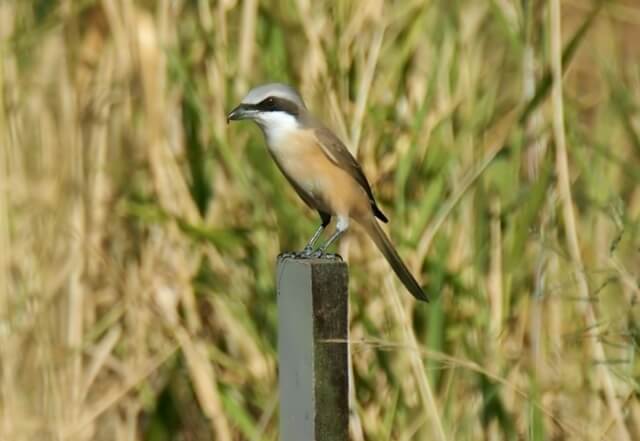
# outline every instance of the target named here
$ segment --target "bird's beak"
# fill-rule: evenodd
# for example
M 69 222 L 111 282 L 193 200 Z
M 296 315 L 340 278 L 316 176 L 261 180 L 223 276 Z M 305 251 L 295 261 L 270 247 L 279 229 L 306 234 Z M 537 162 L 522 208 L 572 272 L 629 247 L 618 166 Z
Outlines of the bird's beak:
M 227 123 L 234 120 L 240 120 L 249 118 L 252 113 L 252 108 L 245 104 L 240 104 L 231 111 L 227 116 Z

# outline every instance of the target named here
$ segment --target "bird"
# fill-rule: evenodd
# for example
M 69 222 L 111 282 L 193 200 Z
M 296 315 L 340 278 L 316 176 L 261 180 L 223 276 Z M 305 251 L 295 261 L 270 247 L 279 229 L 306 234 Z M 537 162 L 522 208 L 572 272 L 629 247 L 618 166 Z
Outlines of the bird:
M 378 221 L 387 223 L 388 219 L 377 204 L 370 185 L 360 165 L 345 145 L 337 136 L 309 111 L 299 93 L 291 86 L 280 83 L 269 83 L 252 88 L 241 101 L 227 116 L 227 121 L 250 120 L 257 123 L 264 136 L 268 150 L 279 169 L 306 205 L 318 212 L 321 224 L 298 256 L 307 258 L 328 256 L 325 250 L 349 228 L 351 219 L 357 222 L 373 241 L 405 287 L 417 299 L 428 303 L 428 297 L 399 255 Z M 336 230 L 324 244 L 315 249 L 315 245 L 332 218 L 336 218 Z

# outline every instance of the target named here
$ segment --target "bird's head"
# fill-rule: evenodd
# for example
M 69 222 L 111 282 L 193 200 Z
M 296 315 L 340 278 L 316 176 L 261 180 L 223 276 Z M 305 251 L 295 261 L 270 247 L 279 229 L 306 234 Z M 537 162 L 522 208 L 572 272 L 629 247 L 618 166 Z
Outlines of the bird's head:
M 295 89 L 287 85 L 276 83 L 271 83 L 254 88 L 242 99 L 241 103 L 230 112 L 227 116 L 227 121 L 249 119 L 254 121 L 265 130 L 275 129 L 281 126 L 286 126 L 297 125 L 298 119 L 302 112 L 306 111 L 306 107 L 302 99 Z

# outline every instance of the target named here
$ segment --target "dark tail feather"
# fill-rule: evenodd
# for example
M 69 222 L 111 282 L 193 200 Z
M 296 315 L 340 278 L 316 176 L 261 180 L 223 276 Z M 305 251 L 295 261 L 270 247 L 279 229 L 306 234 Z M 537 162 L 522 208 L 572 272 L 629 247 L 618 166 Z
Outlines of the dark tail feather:
M 388 223 L 388 219 L 375 203 L 374 201 L 371 206 L 374 214 L 376 217 L 385 223 Z
M 386 259 L 400 280 L 408 290 L 416 299 L 428 302 L 429 299 L 408 269 L 398 254 L 390 240 L 372 215 L 367 222 L 363 222 L 363 226 L 366 230 Z

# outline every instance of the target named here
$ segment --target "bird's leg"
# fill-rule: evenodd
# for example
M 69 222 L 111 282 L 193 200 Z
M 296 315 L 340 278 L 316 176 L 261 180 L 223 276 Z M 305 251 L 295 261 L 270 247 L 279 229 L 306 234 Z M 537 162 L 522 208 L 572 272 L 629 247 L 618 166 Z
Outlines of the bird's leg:
M 338 254 L 334 254 L 326 253 L 326 251 L 330 245 L 334 242 L 348 229 L 349 225 L 349 218 L 346 216 L 338 216 L 338 220 L 336 224 L 336 230 L 330 238 L 321 246 L 313 253 L 313 257 L 324 257 L 333 259 L 337 258 L 342 259 Z
M 311 255 L 313 251 L 313 247 L 315 243 L 321 235 L 324 230 L 327 227 L 323 224 L 322 223 L 313 235 L 301 253 L 303 256 L 307 256 Z
M 331 220 L 331 215 L 320 211 L 317 213 L 319 213 L 321 220 L 321 224 L 320 226 L 309 241 L 303 250 L 300 254 L 303 257 L 310 257 L 313 253 L 313 247 L 320 236 L 325 229 L 329 224 Z

